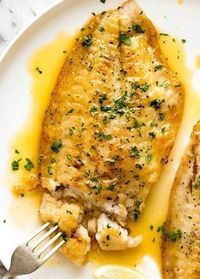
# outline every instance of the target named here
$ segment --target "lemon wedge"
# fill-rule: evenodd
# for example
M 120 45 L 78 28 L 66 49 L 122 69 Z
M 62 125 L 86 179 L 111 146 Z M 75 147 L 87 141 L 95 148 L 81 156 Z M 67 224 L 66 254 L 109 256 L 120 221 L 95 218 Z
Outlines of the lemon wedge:
M 94 273 L 94 279 L 134 279 L 146 279 L 147 277 L 142 274 L 138 271 L 127 267 L 116 265 L 105 265 L 96 269 Z

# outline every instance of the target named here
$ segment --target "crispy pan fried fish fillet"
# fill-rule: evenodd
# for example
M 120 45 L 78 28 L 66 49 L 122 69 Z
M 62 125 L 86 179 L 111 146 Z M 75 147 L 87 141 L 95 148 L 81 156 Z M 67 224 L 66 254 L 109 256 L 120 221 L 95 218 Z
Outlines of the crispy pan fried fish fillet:
M 163 254 L 163 268 L 164 278 L 169 279 L 200 279 L 200 122 L 198 122 L 193 131 L 189 146 L 186 150 L 178 170 L 172 189 L 168 215 L 164 231 Z
M 139 218 L 147 195 L 152 187 L 158 179 L 163 166 L 167 159 L 174 142 L 181 118 L 183 103 L 183 90 L 180 84 L 168 67 L 160 52 L 156 32 L 152 24 L 146 17 L 140 8 L 132 1 L 128 1 L 121 7 L 115 10 L 105 12 L 92 18 L 79 34 L 76 42 L 60 73 L 57 84 L 52 94 L 51 100 L 44 119 L 41 141 L 41 185 L 50 192 L 44 196 L 40 212 L 42 220 L 61 223 L 60 228 L 67 233 L 68 239 L 75 239 L 77 228 L 80 239 L 80 224 L 87 229 L 84 233 L 85 252 L 78 261 L 65 248 L 65 252 L 76 264 L 81 264 L 93 240 L 96 239 L 102 250 L 124 250 L 138 245 L 141 241 L 141 237 L 134 238 L 129 235 L 126 226 L 127 219 L 132 218 L 135 222 Z M 73 227 L 61 219 L 68 218 L 67 214 L 74 218 Z M 74 203 L 77 207 L 72 210 L 63 210 L 64 206 L 69 206 Z M 113 232 L 109 233 L 110 225 Z

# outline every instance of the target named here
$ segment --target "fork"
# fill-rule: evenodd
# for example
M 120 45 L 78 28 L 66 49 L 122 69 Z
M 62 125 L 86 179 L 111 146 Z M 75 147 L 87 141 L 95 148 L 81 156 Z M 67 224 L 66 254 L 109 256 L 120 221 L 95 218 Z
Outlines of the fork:
M 58 225 L 51 227 L 51 223 L 49 222 L 41 226 L 30 238 L 27 242 L 22 245 L 18 246 L 12 255 L 10 268 L 8 272 L 4 275 L 3 279 L 12 279 L 19 275 L 22 275 L 31 273 L 38 269 L 42 265 L 63 245 L 66 241 L 62 232 L 58 232 Z M 44 231 L 45 233 L 39 237 Z

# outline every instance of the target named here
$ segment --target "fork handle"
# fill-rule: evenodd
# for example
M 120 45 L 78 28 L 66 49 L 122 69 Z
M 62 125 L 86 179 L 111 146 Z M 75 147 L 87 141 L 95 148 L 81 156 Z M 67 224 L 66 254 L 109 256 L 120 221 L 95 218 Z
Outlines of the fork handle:
M 11 275 L 8 271 L 3 277 L 2 279 L 14 279 L 13 275 L 12 277 Z

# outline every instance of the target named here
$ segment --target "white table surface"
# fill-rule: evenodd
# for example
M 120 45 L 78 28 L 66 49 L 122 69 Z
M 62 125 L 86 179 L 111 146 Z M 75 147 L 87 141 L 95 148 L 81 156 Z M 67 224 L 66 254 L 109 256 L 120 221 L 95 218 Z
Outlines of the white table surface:
M 28 24 L 33 21 L 35 17 L 39 15 L 51 5 L 57 2 L 57 0 L 0 0 L 0 55 L 6 47 L 20 31 L 22 29 Z

